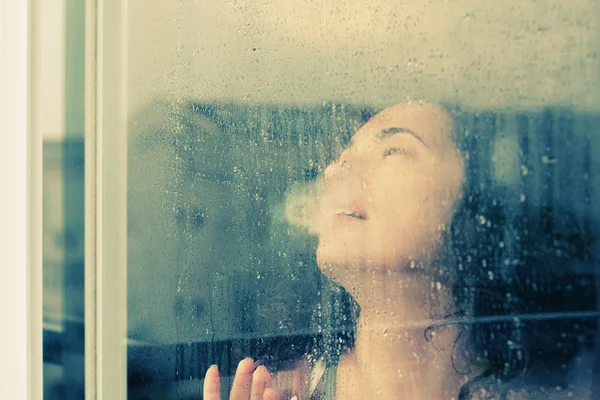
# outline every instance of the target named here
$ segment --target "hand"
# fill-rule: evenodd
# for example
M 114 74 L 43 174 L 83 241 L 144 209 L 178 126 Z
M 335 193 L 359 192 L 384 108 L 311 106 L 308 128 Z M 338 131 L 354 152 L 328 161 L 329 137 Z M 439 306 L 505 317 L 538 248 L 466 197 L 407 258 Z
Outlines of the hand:
M 283 396 L 277 391 L 270 387 L 271 381 L 271 375 L 263 365 L 255 369 L 253 360 L 248 357 L 239 363 L 235 376 L 231 391 L 230 400 L 283 400 Z M 205 376 L 203 400 L 220 400 L 220 375 L 217 366 L 213 365 L 208 370 Z

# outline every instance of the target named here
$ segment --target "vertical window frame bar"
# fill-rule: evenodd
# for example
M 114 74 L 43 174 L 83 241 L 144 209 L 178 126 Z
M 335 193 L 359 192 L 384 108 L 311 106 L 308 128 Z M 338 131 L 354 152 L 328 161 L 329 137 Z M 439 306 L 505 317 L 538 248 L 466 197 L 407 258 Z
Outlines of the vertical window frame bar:
M 86 11 L 86 186 L 86 351 L 86 399 L 106 399 L 125 400 L 127 396 L 127 87 L 126 83 L 127 63 L 126 29 L 127 15 L 127 3 L 119 0 L 87 0 Z

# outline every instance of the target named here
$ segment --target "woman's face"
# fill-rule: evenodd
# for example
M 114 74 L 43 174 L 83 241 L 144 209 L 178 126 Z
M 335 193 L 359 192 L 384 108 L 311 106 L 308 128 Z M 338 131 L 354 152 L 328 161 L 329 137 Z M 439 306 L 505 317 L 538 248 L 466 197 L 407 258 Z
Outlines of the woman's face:
M 341 155 L 338 161 L 329 165 L 325 172 L 325 190 L 319 201 L 318 225 L 319 243 L 317 254 L 318 262 L 322 268 L 343 267 L 374 268 L 391 271 L 410 267 L 432 256 L 439 244 L 459 197 L 464 176 L 463 161 L 452 140 L 452 119 L 444 109 L 435 105 L 419 103 L 393 106 L 381 112 L 368 121 L 352 138 L 350 146 Z

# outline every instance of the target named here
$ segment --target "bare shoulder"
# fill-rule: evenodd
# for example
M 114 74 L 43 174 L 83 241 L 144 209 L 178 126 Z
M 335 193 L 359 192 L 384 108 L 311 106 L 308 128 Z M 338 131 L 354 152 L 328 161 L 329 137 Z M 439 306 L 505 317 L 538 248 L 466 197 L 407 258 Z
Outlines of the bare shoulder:
M 289 399 L 295 396 L 300 399 L 304 399 L 308 398 L 312 363 L 306 358 L 302 358 L 289 365 L 287 368 L 280 370 L 274 373 L 272 378 L 271 385 L 283 394 L 284 398 Z
M 336 389 L 337 397 L 343 399 L 350 399 L 360 398 L 361 394 L 359 388 L 361 387 L 359 374 L 357 374 L 357 360 L 353 351 L 342 356 L 339 361 L 336 373 Z

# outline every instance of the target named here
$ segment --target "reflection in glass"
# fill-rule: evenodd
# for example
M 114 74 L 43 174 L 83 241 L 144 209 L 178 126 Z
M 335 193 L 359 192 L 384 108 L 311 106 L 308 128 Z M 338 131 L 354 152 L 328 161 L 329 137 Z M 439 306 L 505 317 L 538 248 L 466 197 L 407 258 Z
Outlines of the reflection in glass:
M 43 149 L 44 162 L 43 179 L 43 262 L 44 284 L 43 302 L 44 342 L 44 397 L 50 399 L 81 399 L 84 394 L 84 376 L 83 372 L 84 358 L 84 224 L 84 151 L 82 139 L 66 138 L 62 140 L 46 140 Z
M 32 102 L 32 125 L 43 138 L 43 277 L 43 309 L 44 399 L 82 399 L 85 393 L 84 342 L 84 170 L 84 142 L 85 34 L 85 2 L 68 0 L 60 5 L 41 2 L 32 5 L 32 42 L 31 83 L 34 95 Z

